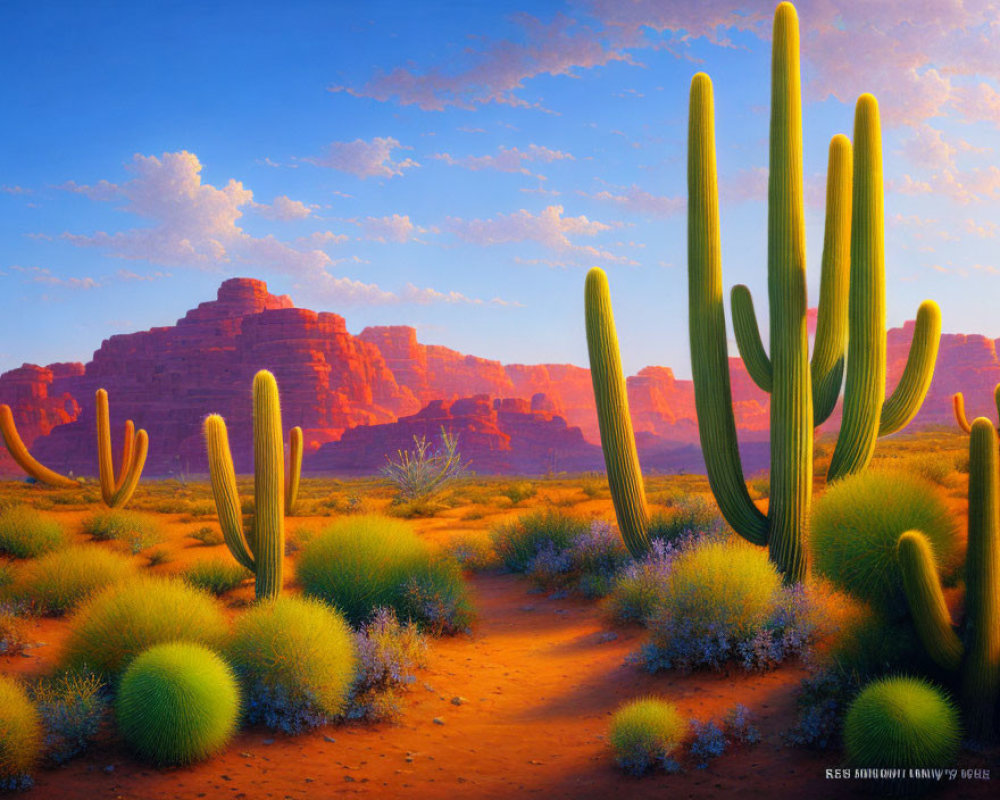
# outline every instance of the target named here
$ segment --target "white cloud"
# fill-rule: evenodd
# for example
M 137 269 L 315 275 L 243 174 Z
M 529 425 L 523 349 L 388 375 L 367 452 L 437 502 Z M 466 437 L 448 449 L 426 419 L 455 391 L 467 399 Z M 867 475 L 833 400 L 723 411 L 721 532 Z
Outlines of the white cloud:
M 270 205 L 254 203 L 254 208 L 256 212 L 266 219 L 280 221 L 288 221 L 306 218 L 311 214 L 311 209 L 300 201 L 290 199 L 287 195 L 276 196 Z
M 686 198 L 679 196 L 672 197 L 660 195 L 653 195 L 634 184 L 618 193 L 605 190 L 587 196 L 605 202 L 609 202 L 617 205 L 628 211 L 650 216 L 668 217 L 682 212 L 686 207 Z
M 369 143 L 359 138 L 351 142 L 333 142 L 328 146 L 326 154 L 322 157 L 305 159 L 308 163 L 345 172 L 362 179 L 373 177 L 390 178 L 403 175 L 404 170 L 420 166 L 417 162 L 409 158 L 393 161 L 393 151 L 399 149 L 409 149 L 402 146 L 399 141 L 391 137 L 375 137 Z
M 394 214 L 390 216 L 378 217 L 368 217 L 358 222 L 362 229 L 366 238 L 373 241 L 403 243 L 415 239 L 418 234 L 426 232 L 426 229 L 415 225 L 407 215 Z
M 525 149 L 500 146 L 496 155 L 454 157 L 448 153 L 439 153 L 431 156 L 453 166 L 458 166 L 472 171 L 491 170 L 528 175 L 534 175 L 524 164 L 533 162 L 548 163 L 563 160 L 574 160 L 571 154 L 530 143 Z

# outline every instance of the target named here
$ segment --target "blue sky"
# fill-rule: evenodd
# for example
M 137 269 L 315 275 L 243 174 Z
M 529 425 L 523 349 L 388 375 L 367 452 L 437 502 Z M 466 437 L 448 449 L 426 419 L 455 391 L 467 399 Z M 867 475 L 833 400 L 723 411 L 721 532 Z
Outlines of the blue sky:
M 765 223 L 770 24 L 774 3 L 664 0 L 561 2 L 287 2 L 278 3 L 8 2 L 0 32 L 4 121 L 0 136 L 0 372 L 30 361 L 86 360 L 108 335 L 172 323 L 233 275 L 258 277 L 302 306 L 341 313 L 354 333 L 371 324 L 414 324 L 421 340 L 508 362 L 586 362 L 582 302 L 584 274 L 596 264 L 609 272 L 626 370 L 664 363 L 689 376 L 686 296 L 685 143 L 688 84 L 695 71 L 706 70 L 715 82 L 725 284 L 748 283 L 766 316 Z M 1000 60 L 1000 3 L 810 0 L 797 4 L 802 27 L 808 252 L 812 303 L 816 301 L 827 146 L 834 133 L 851 133 L 854 98 L 866 90 L 878 95 L 883 115 L 889 323 L 900 325 L 926 296 L 941 303 L 945 330 L 1000 337 L 998 235 L 1000 231 Z

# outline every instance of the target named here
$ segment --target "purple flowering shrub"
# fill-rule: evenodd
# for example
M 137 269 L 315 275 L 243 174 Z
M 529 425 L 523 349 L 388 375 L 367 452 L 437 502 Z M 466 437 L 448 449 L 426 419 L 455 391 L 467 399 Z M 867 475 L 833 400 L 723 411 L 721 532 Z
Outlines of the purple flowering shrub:
M 413 623 L 401 624 L 392 609 L 379 608 L 369 622 L 355 634 L 355 647 L 357 659 L 357 673 L 345 717 L 352 719 L 384 720 L 396 717 L 401 712 L 399 692 L 415 682 L 414 670 L 426 662 L 427 641 Z

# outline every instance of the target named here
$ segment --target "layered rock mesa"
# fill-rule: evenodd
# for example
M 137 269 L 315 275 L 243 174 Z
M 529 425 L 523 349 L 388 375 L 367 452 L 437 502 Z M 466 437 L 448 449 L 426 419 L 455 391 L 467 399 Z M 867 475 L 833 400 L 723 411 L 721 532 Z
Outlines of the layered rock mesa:
M 274 372 L 281 388 L 285 424 L 303 426 L 308 454 L 362 426 L 383 425 L 416 416 L 423 408 L 430 417 L 459 401 L 483 394 L 494 400 L 520 399 L 557 450 L 566 434 L 552 425 L 559 416 L 569 429 L 580 427 L 584 443 L 600 443 L 588 369 L 571 365 L 505 364 L 418 341 L 414 328 L 402 326 L 367 327 L 357 336 L 348 333 L 343 316 L 294 307 L 289 297 L 270 294 L 264 281 L 236 277 L 221 284 L 216 300 L 200 304 L 172 326 L 109 337 L 86 364 L 27 365 L 0 375 L 0 402 L 10 403 L 23 438 L 41 460 L 58 470 L 90 475 L 95 472 L 93 395 L 98 387 L 109 389 L 114 426 L 129 417 L 150 433 L 149 475 L 205 471 L 201 421 L 207 413 L 220 412 L 228 421 L 238 471 L 250 470 L 250 387 L 253 373 L 264 367 Z M 951 424 L 950 397 L 956 390 L 965 392 L 970 415 L 992 414 L 992 388 L 1000 379 L 997 341 L 974 335 L 944 334 L 932 389 L 914 425 Z M 677 379 L 669 367 L 647 367 L 627 379 L 633 421 L 644 457 L 698 442 L 692 382 Z M 735 413 L 742 440 L 750 442 L 766 441 L 769 423 L 769 398 L 753 385 L 738 358 L 730 359 Z M 888 333 L 890 385 L 901 375 L 913 329 L 913 322 Z M 0 454 L 0 474 L 20 474 L 5 453 Z M 512 448 L 530 447 L 508 431 Z M 413 438 L 402 426 L 400 446 L 407 446 Z M 522 462 L 538 463 L 534 454 Z

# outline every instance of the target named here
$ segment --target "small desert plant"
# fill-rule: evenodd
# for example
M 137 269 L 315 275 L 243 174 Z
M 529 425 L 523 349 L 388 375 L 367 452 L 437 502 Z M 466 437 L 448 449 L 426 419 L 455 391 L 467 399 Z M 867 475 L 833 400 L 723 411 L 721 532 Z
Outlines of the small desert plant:
M 642 623 L 652 616 L 662 601 L 674 559 L 680 550 L 676 547 L 661 540 L 653 540 L 648 554 L 643 559 L 628 564 L 615 579 L 604 602 L 604 612 L 613 623 Z
M 64 614 L 96 591 L 125 580 L 134 574 L 135 568 L 129 559 L 115 552 L 93 545 L 78 545 L 48 553 L 27 566 L 18 579 L 12 591 L 15 597 L 29 604 L 36 613 L 59 615 Z
M 454 560 L 443 554 L 426 562 L 405 580 L 398 606 L 400 616 L 404 619 L 414 621 L 425 631 L 435 635 L 448 635 L 468 631 L 476 615 L 464 579 L 460 565 Z
M 518 481 L 507 485 L 498 493 L 502 496 L 505 497 L 510 501 L 512 505 L 517 505 L 524 501 L 533 497 L 537 494 L 537 489 L 535 485 L 527 481 Z
M 514 572 L 526 572 L 533 561 L 547 547 L 559 552 L 568 548 L 573 537 L 587 531 L 589 523 L 585 519 L 564 514 L 550 508 L 539 512 L 533 512 L 502 524 L 490 533 L 494 548 L 499 558 L 507 569 Z
M 151 550 L 146 554 L 147 562 L 150 567 L 154 567 L 164 563 L 168 563 L 173 560 L 170 552 L 163 548 L 156 548 Z
M 499 562 L 489 538 L 480 534 L 457 537 L 447 544 L 446 550 L 463 568 L 475 572 L 483 572 L 497 567 Z
M 768 498 L 770 493 L 770 475 L 768 471 L 763 471 L 749 478 L 748 484 L 750 488 L 754 493 L 758 499 Z
M 168 642 L 151 647 L 136 658 L 124 673 L 117 695 L 115 707 L 117 723 L 123 738 L 140 757 L 157 764 L 188 764 L 208 757 L 222 749 L 236 731 L 240 709 L 239 687 L 231 669 L 215 652 L 201 645 L 188 642 Z
M 530 579 L 544 589 L 576 588 L 587 597 L 603 596 L 609 592 L 615 576 L 630 559 L 619 535 L 607 521 L 595 519 L 581 532 L 572 535 L 565 549 L 559 549 L 551 542 L 547 542 L 529 563 L 527 572 Z
M 60 524 L 40 514 L 32 508 L 21 505 L 16 505 L 0 512 L 0 554 L 4 554 L 17 558 L 32 558 L 65 546 L 65 535 Z
M 45 748 L 48 758 L 59 765 L 82 752 L 97 735 L 108 709 L 108 703 L 104 684 L 99 677 L 91 673 L 79 672 L 65 672 L 43 680 L 33 688 L 32 695 L 45 730 Z
M 21 685 L 11 677 L 0 674 L 0 790 L 23 789 L 31 786 L 31 770 L 38 761 L 42 751 L 42 725 L 38 718 L 38 714 Z
M 413 623 L 401 624 L 392 609 L 381 608 L 377 610 L 371 621 L 365 624 L 355 635 L 355 647 L 357 655 L 357 673 L 346 717 L 382 720 L 394 718 L 401 712 L 398 700 L 398 690 L 415 682 L 413 670 L 425 663 L 427 647 L 426 639 Z
M 958 710 L 941 692 L 925 680 L 911 677 L 887 677 L 869 684 L 852 703 L 846 714 L 844 725 L 844 743 L 848 761 L 852 766 L 899 769 L 940 767 L 952 764 L 958 752 L 961 738 Z
M 613 716 L 608 737 L 617 765 L 628 773 L 634 775 L 641 775 L 658 765 L 668 769 L 676 769 L 676 763 L 669 758 L 681 745 L 687 733 L 688 723 L 673 704 L 660 699 L 651 697 L 633 701 L 619 708 Z
M 134 554 L 161 542 L 164 538 L 159 520 L 146 514 L 118 509 L 114 509 L 97 513 L 84 521 L 84 531 L 99 541 L 113 540 L 123 543 Z
M 951 477 L 955 468 L 955 460 L 943 457 L 937 453 L 928 453 L 910 457 L 904 460 L 903 466 L 906 470 L 940 486 L 949 487 L 951 483 Z
M 91 598 L 80 608 L 71 620 L 70 631 L 63 650 L 62 665 L 70 669 L 89 669 L 104 677 L 115 679 L 136 655 L 155 644 L 177 640 L 197 642 L 212 647 L 219 645 L 227 634 L 227 624 L 219 607 L 211 596 L 179 580 L 142 576 L 122 584 L 109 587 Z
M 238 563 L 232 561 L 217 559 L 197 561 L 183 572 L 184 580 L 195 587 L 209 592 L 214 595 L 219 596 L 238 587 L 243 582 L 253 577 L 253 573 Z
M 726 529 L 725 523 L 714 504 L 701 496 L 682 496 L 667 510 L 655 513 L 650 518 L 648 533 L 650 540 L 660 539 L 669 543 L 695 535 L 716 534 Z
M 954 521 L 934 485 L 908 472 L 884 470 L 860 473 L 832 484 L 814 505 L 811 521 L 810 545 L 815 570 L 841 588 L 870 603 L 875 609 L 892 617 L 905 616 L 907 608 L 896 550 L 900 535 L 907 530 L 920 530 L 927 538 L 944 578 L 952 577 L 959 556 Z
M 297 567 L 298 578 L 307 595 L 322 599 L 339 609 L 353 625 L 359 625 L 367 620 L 377 607 L 391 607 L 402 617 L 434 626 L 452 620 L 455 628 L 464 627 L 462 620 L 468 607 L 467 590 L 453 561 L 435 552 L 403 522 L 377 516 L 359 516 L 338 520 L 303 548 Z M 425 593 L 450 607 L 435 606 L 433 619 L 423 615 L 420 599 Z
M 341 615 L 319 601 L 286 595 L 254 607 L 238 619 L 227 653 L 244 688 L 245 697 L 244 712 L 248 720 L 294 733 L 326 722 L 344 712 L 355 671 L 356 660 L 353 633 Z
M 457 449 L 458 437 L 445 431 L 443 426 L 441 430 L 442 449 L 430 452 L 430 445 L 424 436 L 413 436 L 415 450 L 398 450 L 395 459 L 388 456 L 381 472 L 388 484 L 395 489 L 398 501 L 409 502 L 430 498 L 462 476 L 466 468 Z
M 689 755 L 695 762 L 696 769 L 705 769 L 711 760 L 720 756 L 725 752 L 728 744 L 724 731 L 714 720 L 704 721 L 694 720 L 691 725 L 692 738 L 689 747 Z
M 222 544 L 224 540 L 222 533 L 213 527 L 209 526 L 203 526 L 187 535 L 192 538 L 198 541 L 204 546 L 212 547 Z

